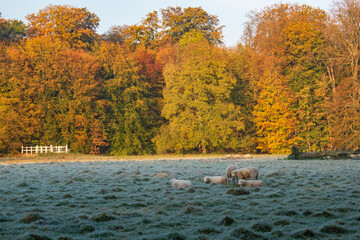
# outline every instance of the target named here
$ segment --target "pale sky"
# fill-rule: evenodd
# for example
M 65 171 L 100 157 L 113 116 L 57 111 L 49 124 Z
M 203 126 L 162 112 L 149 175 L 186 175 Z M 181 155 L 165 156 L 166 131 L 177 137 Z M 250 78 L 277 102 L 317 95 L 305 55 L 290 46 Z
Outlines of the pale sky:
M 301 0 L 297 1 L 291 0 L 286 1 L 274 0 L 0 0 L 0 11 L 4 19 L 14 19 L 21 20 L 25 23 L 27 23 L 25 16 L 32 13 L 36 13 L 40 10 L 49 5 L 70 5 L 76 7 L 85 7 L 91 12 L 96 14 L 100 19 L 100 24 L 97 32 L 101 34 L 107 31 L 111 26 L 118 25 L 131 25 L 139 23 L 141 19 L 145 17 L 147 13 L 169 7 L 179 6 L 183 8 L 190 7 L 201 7 L 210 14 L 218 16 L 221 25 L 225 25 L 223 32 L 225 45 L 230 47 L 235 45 L 239 42 L 242 35 L 244 24 L 247 20 L 247 15 L 250 10 L 260 10 L 267 6 L 277 3 L 293 3 L 306 4 L 314 7 L 318 7 L 328 12 L 332 4 L 332 0 Z

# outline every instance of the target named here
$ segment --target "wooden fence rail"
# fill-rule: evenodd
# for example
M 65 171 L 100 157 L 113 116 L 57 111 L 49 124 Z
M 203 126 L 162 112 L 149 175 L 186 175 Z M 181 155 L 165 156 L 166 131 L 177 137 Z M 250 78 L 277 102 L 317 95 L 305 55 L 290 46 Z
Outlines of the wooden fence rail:
M 67 153 L 69 152 L 68 145 L 64 146 L 55 146 L 52 145 L 48 146 L 22 146 L 21 149 L 21 153 L 24 154 L 31 154 L 36 153 L 34 154 L 41 153 Z

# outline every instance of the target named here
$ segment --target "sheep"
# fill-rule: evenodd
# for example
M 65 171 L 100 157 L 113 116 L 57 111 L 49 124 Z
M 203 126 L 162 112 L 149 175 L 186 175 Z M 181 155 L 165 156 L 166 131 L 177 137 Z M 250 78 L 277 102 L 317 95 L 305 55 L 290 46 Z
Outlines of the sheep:
M 231 174 L 232 178 L 237 177 L 238 179 L 242 179 L 246 180 L 248 178 L 252 178 L 250 179 L 256 180 L 258 176 L 258 170 L 255 168 L 251 167 L 247 167 L 245 168 L 237 169 L 232 171 Z
M 267 186 L 266 185 L 264 181 L 260 180 L 246 180 L 240 179 L 238 182 L 240 186 L 248 188 L 263 187 Z
M 232 180 L 233 185 L 236 181 L 236 176 L 234 177 L 232 177 L 232 171 L 237 169 L 240 167 L 237 165 L 231 165 L 227 166 L 225 175 L 229 182 L 230 179 L 232 179 Z
M 246 154 L 242 157 L 245 159 L 251 159 L 253 157 L 249 154 Z
M 243 158 L 240 154 L 236 154 L 232 157 L 235 159 L 242 159 Z
M 209 183 L 223 184 L 226 185 L 228 184 L 228 179 L 226 177 L 220 176 L 205 176 L 203 179 L 204 183 L 208 184 Z
M 175 178 L 171 179 L 173 180 L 170 180 L 171 183 L 173 188 L 184 188 L 191 187 L 192 184 L 191 181 L 187 180 L 179 180 Z

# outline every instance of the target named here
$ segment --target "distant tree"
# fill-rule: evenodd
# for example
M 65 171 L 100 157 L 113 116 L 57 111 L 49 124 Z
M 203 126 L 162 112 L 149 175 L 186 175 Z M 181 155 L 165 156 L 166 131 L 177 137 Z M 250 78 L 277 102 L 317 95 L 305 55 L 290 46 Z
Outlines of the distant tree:
M 333 75 L 328 74 L 332 79 L 333 98 L 329 105 L 331 112 L 333 128 L 332 127 L 333 144 L 333 148 L 340 148 L 346 145 L 352 139 L 347 147 L 356 149 L 360 147 L 360 140 L 359 136 L 360 130 L 360 80 L 359 73 L 360 69 L 359 65 L 360 55 L 360 0 L 343 0 L 334 2 L 333 6 L 331 10 L 334 23 L 331 30 L 330 34 L 333 46 L 333 54 L 328 57 L 329 67 L 332 71 Z
M 257 148 L 262 152 L 267 153 L 282 153 L 291 151 L 291 146 L 298 142 L 300 139 L 296 134 L 296 129 L 298 124 L 296 117 L 291 108 L 294 100 L 294 97 L 291 91 L 276 73 L 271 73 L 269 72 L 265 74 L 265 78 L 259 83 L 259 89 L 257 103 L 254 108 L 254 121 L 257 127 L 257 140 L 258 144 Z
M 115 44 L 119 44 L 122 45 L 124 44 L 127 37 L 127 28 L 130 26 L 124 25 L 122 26 L 111 26 L 109 30 L 105 32 L 102 36 L 102 40 L 106 41 L 107 42 L 111 42 Z
M 0 45 L 0 116 L 0 155 L 18 152 L 23 142 L 29 140 L 28 136 L 33 133 L 35 124 L 30 121 L 28 117 L 24 117 L 28 110 L 33 111 L 33 106 L 27 106 L 27 108 L 21 108 L 25 105 L 21 103 L 20 97 L 14 89 L 14 85 L 8 78 L 7 74 L 10 73 L 9 68 L 12 63 L 8 56 L 14 49 L 2 42 Z
M 163 38 L 168 39 L 172 41 L 178 42 L 185 34 L 191 31 L 197 31 L 201 32 L 205 39 L 214 44 L 218 44 L 222 43 L 222 28 L 225 26 L 219 26 L 219 21 L 217 16 L 208 14 L 207 12 L 200 7 L 190 7 L 182 9 L 181 7 L 170 7 L 162 10 L 161 9 Z
M 220 151 L 226 149 L 236 149 L 238 145 L 237 132 L 245 127 L 240 119 L 239 112 L 235 105 L 230 101 L 230 93 L 236 81 L 229 72 L 225 71 L 227 61 L 221 49 L 214 47 L 202 36 L 201 32 L 194 32 L 186 33 L 180 41 L 179 50 L 180 52 L 175 63 L 169 63 L 166 67 L 164 73 L 166 85 L 164 92 L 164 106 L 162 112 L 163 116 L 167 119 L 168 123 L 162 127 L 160 133 L 154 140 L 159 152 L 181 152 L 198 151 L 204 153 L 214 151 Z
M 0 15 L 0 41 L 10 42 L 17 41 L 25 37 L 26 32 L 26 28 L 25 24 L 21 21 L 17 20 L 8 20 L 1 18 L 1 12 Z
M 323 145 L 328 146 L 330 128 L 328 118 L 329 114 L 326 110 L 325 105 L 325 101 L 330 95 L 330 88 L 326 86 L 327 82 L 326 76 L 327 70 L 326 66 L 324 62 L 328 41 L 325 36 L 325 31 L 329 22 L 327 14 L 322 10 L 305 5 L 291 4 L 276 4 L 266 8 L 259 12 L 255 12 L 250 15 L 250 20 L 247 24 L 245 37 L 249 47 L 254 51 L 272 59 L 268 63 L 270 69 L 274 68 L 281 77 L 286 85 L 290 87 L 296 100 L 292 102 L 291 108 L 296 112 L 299 123 L 297 132 L 304 141 L 301 145 L 309 150 L 320 150 Z
M 256 150 L 256 143 L 255 139 L 256 131 L 256 126 L 254 120 L 253 110 L 256 103 L 255 84 L 261 76 L 262 63 L 260 58 L 252 51 L 241 44 L 238 44 L 237 46 L 228 50 L 228 56 L 229 62 L 227 67 L 236 79 L 236 83 L 230 94 L 230 99 L 238 107 L 241 112 L 241 115 L 245 124 L 244 130 L 239 132 L 242 146 L 240 150 L 247 152 L 252 152 Z
M 87 48 L 92 45 L 97 37 L 95 31 L 99 24 L 100 19 L 93 13 L 91 13 L 85 8 L 72 7 L 68 5 L 50 5 L 41 10 L 36 14 L 30 14 L 26 17 L 29 22 L 29 27 L 27 33 L 29 37 L 42 36 L 48 36 L 54 39 L 56 38 L 68 42 L 72 48 Z
M 151 140 L 155 133 L 155 129 L 158 125 L 160 115 L 158 97 L 159 91 L 157 87 L 156 79 L 160 74 L 154 65 L 154 59 L 150 52 L 145 49 L 141 50 L 139 49 L 134 53 L 121 46 L 104 42 L 101 45 L 96 54 L 103 67 L 105 82 L 105 95 L 109 102 L 108 125 L 109 141 L 111 142 L 110 153 L 114 155 L 124 155 L 154 153 L 155 149 L 154 145 Z
M 69 49 L 66 43 L 60 40 L 54 40 L 47 36 L 29 39 L 18 47 L 9 47 L 5 53 L 4 64 L 1 70 L 2 75 L 0 107 L 9 121 L 0 121 L 1 129 L 12 129 L 7 134 L 6 139 L 12 139 L 13 143 L 32 144 L 69 144 L 72 151 L 86 153 L 99 153 L 106 144 L 106 135 L 102 119 L 102 111 L 104 102 L 100 99 L 101 81 L 98 76 L 100 68 L 95 58 L 82 50 Z
M 148 13 L 146 17 L 138 24 L 133 25 L 113 26 L 102 36 L 105 41 L 109 41 L 114 43 L 118 43 L 126 46 L 133 50 L 135 50 L 137 46 L 148 47 L 153 47 L 157 46 L 157 38 L 160 21 L 158 18 L 158 14 L 155 10 L 154 12 Z
M 223 26 L 219 26 L 219 21 L 217 16 L 208 14 L 207 12 L 200 7 L 196 8 L 190 7 L 182 9 L 181 7 L 170 7 L 165 9 L 161 9 L 160 14 L 156 11 L 148 13 L 145 18 L 137 24 L 133 25 L 113 26 L 103 36 L 103 40 L 108 41 L 116 42 L 126 46 L 133 50 L 139 46 L 143 46 L 153 48 L 157 48 L 170 43 L 176 43 L 187 33 L 193 31 L 198 31 L 202 33 L 205 39 L 206 39 L 213 44 L 222 44 L 222 30 Z

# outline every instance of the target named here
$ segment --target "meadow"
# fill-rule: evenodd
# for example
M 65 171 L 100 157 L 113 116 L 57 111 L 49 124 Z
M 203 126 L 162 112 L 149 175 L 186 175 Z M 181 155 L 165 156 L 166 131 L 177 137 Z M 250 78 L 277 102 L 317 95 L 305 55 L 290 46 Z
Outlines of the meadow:
M 219 239 L 223 240 L 244 239 L 360 239 L 360 160 L 282 160 L 271 158 L 258 158 L 247 160 L 227 160 L 218 158 L 204 159 L 129 161 L 94 161 L 54 162 L 3 164 L 0 160 L 0 239 L 35 239 L 39 240 L 52 239 L 158 239 L 170 240 L 193 239 Z M 204 176 L 224 175 L 226 166 L 235 163 L 242 167 L 253 166 L 259 170 L 259 178 L 267 183 L 267 187 L 250 189 L 244 189 L 238 186 L 207 184 L 201 181 Z M 192 180 L 192 187 L 187 189 L 173 189 L 169 181 L 174 178 Z

